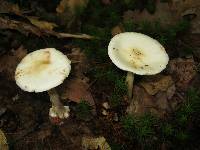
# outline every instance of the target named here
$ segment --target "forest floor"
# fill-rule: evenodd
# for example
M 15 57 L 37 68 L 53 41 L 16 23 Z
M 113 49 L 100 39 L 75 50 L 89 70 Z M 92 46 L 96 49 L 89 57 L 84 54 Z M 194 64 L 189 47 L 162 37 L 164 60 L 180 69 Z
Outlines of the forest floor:
M 21 0 L 0 0 L 0 81 L 0 128 L 2 132 L 0 136 L 0 149 L 21 150 L 66 150 L 97 149 L 106 150 L 159 149 L 163 150 L 172 149 L 200 149 L 200 78 L 199 74 L 200 68 L 200 6 L 198 0 L 98 0 L 55 0 L 51 1 L 45 0 L 41 1 Z M 14 77 L 17 64 L 29 53 L 39 49 L 54 47 L 64 53 L 72 61 L 72 69 L 70 74 L 60 86 L 56 87 L 62 103 L 70 107 L 70 117 L 55 125 L 49 117 L 50 100 L 47 92 L 36 93 L 26 92 L 17 86 Z M 147 35 L 159 41 L 164 47 L 170 59 L 166 69 L 159 74 L 148 76 L 135 75 L 133 92 L 134 98 L 134 103 L 130 103 L 127 96 L 126 73 L 115 66 L 109 58 L 107 48 L 112 36 L 123 32 L 139 32 Z M 3 142 L 9 144 L 2 146 Z

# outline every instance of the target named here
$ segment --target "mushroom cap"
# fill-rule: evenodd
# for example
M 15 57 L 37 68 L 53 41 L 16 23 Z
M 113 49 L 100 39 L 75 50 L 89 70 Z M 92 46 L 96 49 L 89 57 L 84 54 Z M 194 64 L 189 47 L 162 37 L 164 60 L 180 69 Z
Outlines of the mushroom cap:
M 136 74 L 143 75 L 151 75 L 156 74 L 160 72 L 164 69 L 165 69 L 167 64 L 168 64 L 169 58 L 164 48 L 159 42 L 152 38 L 146 35 L 140 33 L 132 32 L 126 32 L 118 34 L 112 38 L 108 46 L 108 54 L 113 63 L 119 68 L 126 71 L 132 72 Z
M 43 49 L 37 50 L 26 55 L 18 65 L 15 72 L 15 77 L 16 83 L 19 87 L 25 91 L 32 92 L 41 92 L 46 91 L 59 85 L 60 85 L 69 74 L 71 69 L 71 62 L 67 57 L 66 55 L 59 51 L 54 48 L 45 48 L 47 49 Z

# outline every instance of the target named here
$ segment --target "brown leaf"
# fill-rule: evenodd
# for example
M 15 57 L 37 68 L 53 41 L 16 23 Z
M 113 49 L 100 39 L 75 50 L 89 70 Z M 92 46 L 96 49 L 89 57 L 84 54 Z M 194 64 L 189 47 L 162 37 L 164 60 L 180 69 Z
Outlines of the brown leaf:
M 56 9 L 57 13 L 63 13 L 68 9 L 71 13 L 75 13 L 78 9 L 81 9 L 86 7 L 89 0 L 61 0 L 59 4 Z
M 130 104 L 127 109 L 127 111 L 129 114 L 136 115 L 134 114 L 140 115 L 146 113 L 144 112 L 149 112 L 149 108 L 154 108 L 156 106 L 153 100 L 153 97 L 146 92 L 143 88 L 136 85 L 135 87 L 134 85 L 133 92 L 133 98 Z
M 40 20 L 39 21 L 37 17 L 35 17 L 27 16 L 26 18 L 34 25 L 41 29 L 45 30 L 49 30 L 52 31 L 54 27 L 56 27 L 58 26 L 54 23 L 49 22 Z
M 0 0 L 0 5 L 1 3 L 0 8 L 0 13 L 13 13 L 18 15 L 22 15 L 22 13 L 18 5 L 17 4 L 9 3 L 8 1 L 4 0 Z
M 112 34 L 112 36 L 114 36 L 120 33 L 124 32 L 124 27 L 123 29 L 122 25 L 118 25 L 114 27 L 113 27 L 111 32 Z
M 154 95 L 160 91 L 167 91 L 168 88 L 173 85 L 174 82 L 173 81 L 171 77 L 172 76 L 157 75 L 155 76 L 149 77 L 146 79 L 147 80 L 140 83 L 150 95 Z
M 103 137 L 96 137 L 98 138 L 90 137 L 82 137 L 82 146 L 83 148 L 89 150 L 87 149 L 98 150 L 111 150 L 111 148 L 108 143 L 107 143 L 105 138 Z
M 112 0 L 101 0 L 104 5 L 110 5 L 112 2 Z
M 15 80 L 14 79 L 15 70 L 18 64 L 21 60 L 27 53 L 27 50 L 23 48 L 25 47 L 21 46 L 16 50 L 12 52 L 14 53 L 11 55 L 6 55 L 2 57 L 1 56 L 0 63 L 0 73 L 4 73 L 7 77 L 9 79 Z
M 89 129 L 87 125 L 82 122 L 81 123 L 76 121 L 73 120 L 75 119 L 69 119 L 71 118 L 67 119 L 63 125 L 59 126 L 60 131 L 64 138 L 66 143 L 70 144 L 69 145 L 68 149 L 75 150 L 81 150 L 81 140 L 83 136 L 91 136 L 93 135 L 92 130 Z
M 3 19 L 5 18 L 0 17 L 0 29 L 12 29 L 17 30 L 22 33 L 26 35 L 28 35 L 30 33 L 34 34 L 38 36 L 41 36 L 42 35 L 42 31 L 36 27 L 35 27 L 32 25 L 22 22 L 8 19 Z
M 9 149 L 6 136 L 5 136 L 4 132 L 0 129 L 0 149 L 3 150 L 9 150 Z
M 74 78 L 76 79 L 72 79 L 66 82 L 66 88 L 65 86 L 62 94 L 61 97 L 63 99 L 68 99 L 77 103 L 78 103 L 82 100 L 88 101 L 91 106 L 94 106 L 94 101 L 92 96 L 88 89 L 89 87 L 89 85 L 84 81 L 78 78 Z
M 1 18 L 0 16 L 0 29 L 13 29 L 18 31 L 26 35 L 28 35 L 30 33 L 34 34 L 38 36 L 47 35 L 51 35 L 55 36 L 59 38 L 73 38 L 88 39 L 92 39 L 95 37 L 85 34 L 77 34 L 61 33 L 49 30 L 43 30 L 37 27 L 23 22 L 7 19 Z
M 200 33 L 200 5 L 199 0 L 172 0 L 171 5 L 171 7 L 176 14 L 180 17 L 190 17 L 191 21 L 190 22 L 191 27 L 190 29 L 192 33 Z
M 197 73 L 196 74 L 195 63 L 193 59 L 193 58 L 186 59 L 178 58 L 176 59 L 174 59 L 169 62 L 168 69 L 169 73 L 173 74 L 175 79 L 176 79 L 176 85 L 177 89 L 182 90 L 186 90 L 188 87 L 190 82 L 194 77 Z
M 156 10 L 154 14 L 150 14 L 145 8 L 142 12 L 140 10 L 130 11 L 125 12 L 123 17 L 125 22 L 126 21 L 132 20 L 136 23 L 138 23 L 146 21 L 154 23 L 155 21 L 159 21 L 161 25 L 161 26 L 165 27 L 171 25 L 173 25 L 181 19 L 182 18 L 178 18 L 177 14 L 173 12 L 169 4 L 167 3 L 163 3 L 158 0 L 156 6 Z

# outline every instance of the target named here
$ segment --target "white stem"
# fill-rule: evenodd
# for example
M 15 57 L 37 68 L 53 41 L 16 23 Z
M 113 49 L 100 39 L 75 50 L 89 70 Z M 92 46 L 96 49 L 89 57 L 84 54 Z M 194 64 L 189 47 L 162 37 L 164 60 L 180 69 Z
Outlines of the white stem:
M 50 95 L 50 100 L 52 104 L 52 107 L 64 107 L 64 105 L 60 102 L 58 93 L 57 92 L 55 88 L 54 88 L 50 90 L 48 90 L 49 97 Z
M 50 116 L 53 117 L 57 117 L 62 118 L 60 119 L 67 118 L 69 115 L 69 111 L 70 111 L 68 106 L 64 106 L 60 101 L 59 96 L 54 87 L 53 89 L 49 90 L 48 93 L 50 97 L 50 100 L 52 104 L 52 108 L 50 108 Z
M 132 99 L 133 87 L 134 77 L 134 73 L 130 72 L 127 72 L 126 80 L 128 91 L 128 97 L 130 101 Z

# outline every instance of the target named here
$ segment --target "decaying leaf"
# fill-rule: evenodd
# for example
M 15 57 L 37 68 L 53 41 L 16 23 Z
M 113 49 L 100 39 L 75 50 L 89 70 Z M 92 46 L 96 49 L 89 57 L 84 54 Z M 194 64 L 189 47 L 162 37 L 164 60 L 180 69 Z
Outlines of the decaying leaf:
M 132 20 L 136 23 L 138 23 L 146 21 L 153 23 L 156 21 L 159 21 L 161 26 L 163 27 L 167 27 L 167 26 L 176 24 L 184 17 L 189 17 L 191 21 L 191 29 L 190 29 L 192 33 L 200 33 L 200 5 L 199 0 L 172 0 L 168 2 L 160 2 L 160 0 L 157 0 L 156 3 L 156 10 L 154 14 L 150 14 L 145 8 L 142 12 L 138 10 L 130 11 L 125 12 L 123 17 L 124 19 L 124 21 L 131 20 Z
M 144 81 L 140 83 L 150 95 L 154 95 L 160 91 L 167 91 L 168 88 L 173 85 L 174 82 L 173 81 L 171 77 L 172 76 L 157 75 L 155 76 L 154 76 L 146 78 L 146 81 Z
M 127 112 L 132 115 L 136 115 L 135 114 L 139 115 L 144 114 L 144 113 L 149 111 L 149 108 L 154 108 L 156 106 L 154 101 L 153 96 L 149 95 L 143 88 L 136 85 L 135 85 L 133 89 L 133 98 L 130 104 L 127 109 Z
M 14 78 L 15 70 L 18 64 L 21 60 L 27 53 L 27 50 L 22 46 L 21 46 L 16 50 L 14 50 L 12 55 L 5 55 L 1 57 L 0 62 L 0 73 L 1 73 L 5 74 L 8 79 L 14 80 Z
M 11 29 L 16 30 L 26 35 L 28 35 L 30 33 L 34 34 L 38 36 L 47 35 L 51 35 L 55 36 L 59 38 L 73 38 L 88 39 L 92 39 L 95 37 L 85 34 L 75 34 L 63 33 L 59 33 L 54 31 L 48 30 L 43 30 L 37 27 L 30 24 L 25 23 L 20 21 L 10 20 L 12 19 L 7 19 L 0 17 L 0 29 Z
M 172 0 L 171 2 L 171 4 L 172 2 L 171 7 L 176 14 L 178 14 L 178 16 L 182 17 L 186 17 L 190 19 L 191 21 L 191 25 L 190 29 L 192 33 L 198 33 L 199 35 L 200 31 L 200 5 L 199 0 Z
M 11 29 L 16 30 L 26 35 L 28 35 L 30 33 L 34 34 L 38 36 L 41 36 L 42 35 L 42 31 L 36 27 L 32 25 L 22 22 L 8 19 L 3 19 L 5 18 L 0 17 L 0 29 Z
M 39 28 L 44 30 L 48 30 L 52 31 L 54 27 L 56 27 L 58 26 L 54 23 L 40 20 L 39 21 L 37 17 L 33 17 L 29 16 L 27 17 L 26 17 L 31 23 Z
M 88 101 L 93 107 L 94 105 L 94 101 L 91 94 L 89 90 L 88 79 L 84 74 L 87 70 L 88 68 L 88 64 L 87 59 L 84 53 L 82 52 L 81 52 L 80 48 L 73 48 L 71 53 L 67 55 L 67 56 L 73 61 L 71 62 L 76 64 L 74 67 L 74 78 L 68 81 L 65 82 L 67 82 L 65 87 L 64 88 L 63 86 L 62 99 L 69 99 L 78 103 L 82 100 Z
M 22 15 L 22 13 L 18 5 L 17 4 L 9 3 L 8 1 L 4 0 L 0 0 L 0 13 L 13 13 L 18 15 Z
M 156 10 L 154 14 L 150 14 L 145 8 L 142 12 L 139 10 L 130 11 L 130 10 L 124 13 L 124 17 L 123 15 L 124 21 L 127 21 L 132 20 L 136 23 L 138 23 L 146 21 L 154 23 L 154 22 L 159 21 L 161 25 L 161 26 L 165 27 L 171 25 L 173 25 L 178 22 L 180 18 L 173 12 L 169 4 L 167 3 L 163 3 L 158 0 L 156 6 Z
M 90 150 L 88 149 L 97 150 L 111 150 L 111 148 L 108 143 L 107 143 L 105 138 L 103 137 L 93 138 L 95 137 L 83 137 L 82 140 L 82 146 L 84 150 Z
M 3 131 L 1 129 L 0 131 L 0 149 L 3 150 L 9 150 L 9 149 L 6 137 Z
M 87 58 L 84 52 L 82 52 L 80 48 L 73 48 L 71 53 L 67 55 L 70 59 L 72 62 L 73 63 L 77 64 L 74 67 L 74 73 L 76 77 L 81 78 L 85 78 L 84 72 L 85 74 L 86 72 L 87 71 L 89 67 L 88 65 L 89 63 Z
M 124 32 L 124 29 L 122 25 L 118 25 L 114 27 L 113 27 L 111 32 L 112 34 L 112 36 L 114 36 L 120 33 Z
M 59 4 L 56 9 L 57 12 L 59 13 L 63 13 L 67 10 L 68 10 L 72 13 L 75 13 L 78 9 L 82 9 L 86 7 L 89 0 L 61 0 Z
M 65 142 L 69 144 L 67 148 L 67 149 L 74 150 L 81 150 L 82 144 L 81 145 L 82 137 L 85 136 L 93 136 L 92 129 L 91 131 L 89 127 L 88 129 L 88 125 L 84 124 L 86 123 L 74 121 L 74 119 L 70 119 L 70 117 L 63 125 L 58 127 L 61 133 L 65 139 Z
M 196 72 L 194 59 L 193 58 L 185 59 L 179 58 L 175 58 L 177 59 L 174 59 L 170 61 L 168 67 L 169 65 L 168 69 L 169 73 L 173 74 L 176 80 L 176 85 L 177 89 L 182 90 L 186 90 L 188 88 L 190 81 L 194 78 L 197 73 Z
M 63 99 L 68 99 L 75 102 L 79 103 L 82 100 L 88 101 L 91 106 L 94 106 L 94 101 L 92 96 L 88 88 L 89 88 L 89 86 L 85 81 L 78 78 L 74 78 L 76 79 L 72 79 L 68 81 L 67 80 L 66 86 L 63 91 L 61 97 Z

